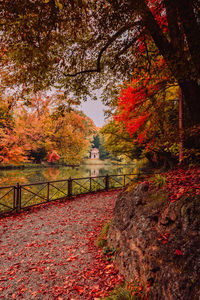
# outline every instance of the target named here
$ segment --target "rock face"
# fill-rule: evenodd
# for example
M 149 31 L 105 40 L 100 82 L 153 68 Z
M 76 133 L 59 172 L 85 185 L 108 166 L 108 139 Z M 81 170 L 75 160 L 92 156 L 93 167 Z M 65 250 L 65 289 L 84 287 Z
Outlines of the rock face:
M 175 300 L 179 299 L 186 300 L 193 300 L 200 299 L 200 248 L 199 250 L 200 242 L 199 236 L 200 224 L 200 208 L 198 200 L 191 199 L 179 200 L 173 203 L 168 204 L 168 195 L 161 190 L 153 191 L 148 191 L 148 183 L 142 183 L 131 191 L 123 191 L 118 197 L 114 211 L 114 215 L 111 224 L 108 237 L 108 245 L 116 248 L 116 263 L 119 270 L 127 280 L 136 280 L 138 284 L 147 286 L 148 294 L 148 298 L 153 300 L 158 299 Z

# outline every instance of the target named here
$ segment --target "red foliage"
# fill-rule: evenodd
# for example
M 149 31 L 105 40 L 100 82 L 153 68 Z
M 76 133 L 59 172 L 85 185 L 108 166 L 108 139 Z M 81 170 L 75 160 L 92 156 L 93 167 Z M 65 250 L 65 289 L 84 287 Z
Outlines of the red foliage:
M 159 187 L 159 189 L 162 189 L 168 193 L 169 197 L 169 203 L 174 203 L 172 202 L 178 201 L 182 199 L 182 197 L 186 199 L 191 198 L 200 197 L 200 167 L 196 166 L 186 169 L 182 168 L 178 168 L 174 169 L 162 174 L 162 175 L 166 177 L 166 185 L 163 185 L 163 187 Z M 152 184 L 152 180 L 149 181 L 150 185 L 150 189 L 154 189 L 154 185 Z M 165 238 L 160 238 L 163 239 Z
M 169 234 L 167 233 L 165 234 L 161 234 L 161 236 L 157 239 L 160 240 L 163 242 L 163 246 L 164 245 L 168 243 Z
M 176 249 L 176 251 L 175 251 L 177 255 L 182 256 L 183 254 L 180 250 Z
M 162 0 L 146 0 L 147 3 L 150 8 L 151 11 L 155 19 L 159 25 L 163 32 L 166 32 L 168 28 L 167 18 L 166 15 L 166 11 L 164 5 L 164 1 Z
M 162 189 L 168 193 L 169 197 L 169 202 L 165 204 L 168 205 L 176 201 L 180 201 L 183 199 L 187 199 L 188 197 L 188 201 L 197 197 L 200 198 L 200 167 L 196 166 L 195 166 L 188 169 L 177 168 L 176 170 L 172 170 L 163 174 L 166 178 L 166 183 L 163 187 L 159 187 L 159 189 Z M 162 233 L 158 238 L 158 240 L 162 242 L 162 244 L 166 247 L 168 247 L 168 242 L 170 234 L 168 233 Z M 173 249 L 174 253 L 179 256 L 183 256 L 182 250 L 178 249 Z M 154 190 L 154 186 L 151 184 L 152 182 L 151 180 L 150 183 L 150 189 Z
M 115 118 L 118 122 L 122 122 L 124 124 L 127 131 L 139 144 L 146 143 L 146 147 L 154 147 L 154 138 L 158 136 L 158 135 L 150 129 L 156 125 L 155 114 L 159 114 L 161 102 L 162 102 L 163 96 L 161 91 L 165 88 L 167 82 L 173 81 L 171 74 L 163 58 L 159 53 L 153 41 L 151 36 L 147 33 L 141 37 L 139 31 L 138 33 L 137 50 L 134 58 L 137 62 L 137 67 L 134 68 L 133 73 L 133 79 L 131 83 L 125 84 L 121 91 L 121 95 L 118 100 L 118 105 Z M 163 0 L 145 0 L 150 9 L 156 22 L 157 22 L 161 30 L 166 33 L 168 29 L 166 10 Z M 155 95 L 159 94 L 160 91 L 160 97 L 155 98 Z
M 186 169 L 179 168 L 175 170 L 167 172 L 166 175 L 167 181 L 167 185 L 163 188 L 168 191 L 169 197 L 170 202 L 174 202 L 178 200 L 182 197 L 194 197 L 200 195 L 200 168 L 198 167 L 191 167 L 191 168 L 184 170 Z
M 166 83 L 170 81 L 170 74 L 164 61 L 161 57 L 157 56 L 155 60 L 151 62 L 151 72 L 135 70 L 134 78 L 131 83 L 127 83 L 121 91 L 121 95 L 118 99 L 117 109 L 114 117 L 116 121 L 124 123 L 126 129 L 130 136 L 135 138 L 139 143 L 147 142 L 147 146 L 154 145 L 154 138 L 157 137 L 158 127 L 157 127 L 160 123 L 155 121 L 155 117 L 160 116 L 161 110 L 160 108 L 164 100 L 163 96 L 162 91 L 165 87 Z M 164 121 L 167 118 L 163 117 Z
M 60 157 L 55 150 L 52 150 L 49 154 L 48 152 L 47 161 L 52 163 L 54 162 L 57 162 L 60 158 Z

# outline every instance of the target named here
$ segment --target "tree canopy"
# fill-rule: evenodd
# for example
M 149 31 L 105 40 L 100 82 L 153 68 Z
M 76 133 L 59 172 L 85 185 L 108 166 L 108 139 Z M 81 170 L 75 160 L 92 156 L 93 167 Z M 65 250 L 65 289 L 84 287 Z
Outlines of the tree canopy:
M 199 97 L 200 91 L 199 82 L 200 48 L 199 9 L 197 0 L 109 0 L 94 1 L 90 0 L 71 1 L 57 0 L 13 0 L 1 1 L 0 8 L 1 42 L 2 86 L 9 86 L 17 85 L 28 91 L 33 88 L 42 89 L 54 85 L 61 86 L 67 91 L 74 91 L 76 95 L 89 93 L 92 84 L 96 87 L 104 85 L 107 89 L 129 78 L 137 62 L 136 57 L 139 49 L 142 49 L 147 61 L 147 68 L 152 68 L 147 59 L 151 51 L 146 44 L 146 40 L 150 39 L 154 42 L 156 49 L 163 58 L 171 74 L 176 80 L 181 88 L 191 115 L 194 124 L 199 123 L 200 106 Z
M 25 105 L 22 101 L 13 107 L 8 106 L 10 99 L 4 99 L 0 96 L 0 163 L 17 163 L 29 161 L 40 162 L 46 160 L 50 162 L 55 162 L 61 159 L 61 161 L 70 164 L 75 164 L 81 161 L 88 149 L 92 135 L 96 132 L 96 128 L 92 120 L 76 109 L 69 108 L 69 105 L 64 106 L 59 100 L 39 93 L 28 98 Z M 60 97 L 64 102 L 64 96 L 60 95 Z

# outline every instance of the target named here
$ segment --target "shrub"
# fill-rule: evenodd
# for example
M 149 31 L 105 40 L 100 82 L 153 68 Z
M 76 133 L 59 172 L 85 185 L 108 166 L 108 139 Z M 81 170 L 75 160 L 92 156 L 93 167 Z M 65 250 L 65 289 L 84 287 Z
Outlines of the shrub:
M 153 180 L 153 182 L 154 186 L 159 187 L 159 188 L 164 186 L 165 184 L 166 186 L 166 177 L 159 174 L 157 174 L 157 176 L 156 174 Z
M 135 282 L 131 281 L 132 282 L 125 282 L 123 286 L 116 287 L 113 291 L 110 292 L 110 295 L 103 299 L 106 300 L 143 300 L 147 299 L 143 287 L 139 287 Z
M 105 247 L 107 244 L 107 237 L 110 225 L 110 221 L 108 221 L 103 227 L 101 232 L 97 239 L 96 244 L 97 247 Z

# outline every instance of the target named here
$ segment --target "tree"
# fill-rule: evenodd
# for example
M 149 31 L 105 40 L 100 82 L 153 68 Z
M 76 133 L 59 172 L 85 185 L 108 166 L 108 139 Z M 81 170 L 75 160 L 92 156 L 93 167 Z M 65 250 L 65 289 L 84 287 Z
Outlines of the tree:
M 12 162 L 17 163 L 25 161 L 27 159 L 25 151 L 25 147 L 22 146 L 22 142 L 19 136 L 16 131 L 15 126 L 13 108 L 12 104 L 14 103 L 10 97 L 4 98 L 1 94 L 0 101 L 0 163 L 8 163 Z
M 15 121 L 15 129 L 17 134 L 20 138 L 23 146 L 26 152 L 27 157 L 32 161 L 39 163 L 46 158 L 47 152 L 53 147 L 51 139 L 52 128 L 53 124 L 50 115 L 50 105 L 51 99 L 44 94 L 40 93 L 35 95 L 31 95 L 25 100 L 25 104 L 22 103 L 19 107 L 17 107 L 15 112 L 16 116 Z
M 74 90 L 77 96 L 81 93 L 89 93 L 90 81 L 96 88 L 98 82 L 107 86 L 114 82 L 118 83 L 129 77 L 136 62 L 136 54 L 139 48 L 143 48 L 144 52 L 149 52 L 145 47 L 145 37 L 152 38 L 160 54 L 164 59 L 170 72 L 175 78 L 182 90 L 193 124 L 199 124 L 200 104 L 199 100 L 200 88 L 199 84 L 200 60 L 200 37 L 198 0 L 109 0 L 93 1 L 88 0 L 74 1 L 49 0 L 43 1 L 8 0 L 1 2 L 1 36 L 3 59 L 5 73 L 3 77 L 3 84 L 24 84 L 27 90 L 34 85 L 34 89 L 41 89 L 56 83 L 67 89 Z M 101 70 L 108 76 L 102 77 Z M 96 73 L 96 80 L 93 79 Z
M 122 90 L 122 94 L 119 100 L 115 118 L 117 122 L 122 123 L 132 139 L 132 143 L 136 143 L 137 147 L 144 150 L 142 152 L 148 159 L 157 163 L 162 163 L 171 165 L 174 160 L 175 163 L 179 148 L 178 129 L 178 104 L 177 87 L 168 87 L 168 89 L 160 90 L 155 89 L 155 85 L 147 85 L 145 89 L 137 84 L 142 82 L 140 82 L 134 80 L 130 86 Z
M 122 122 L 117 122 L 114 120 L 110 120 L 101 130 L 102 133 L 105 137 L 105 147 L 114 157 L 118 156 L 119 157 L 124 157 L 128 158 L 132 160 L 134 159 L 138 159 L 142 157 L 142 151 L 144 147 L 140 145 L 135 140 L 135 136 L 134 138 L 130 136 Z
M 94 134 L 93 139 L 91 143 L 92 148 L 98 148 L 99 150 L 99 154 L 101 160 L 102 158 L 102 160 L 110 158 L 110 155 L 109 150 L 108 152 L 106 148 L 105 150 L 105 146 L 104 133 L 103 135 L 101 130 L 100 132 L 98 132 L 95 136 Z
M 117 121 L 122 122 L 132 138 L 145 148 L 145 153 L 148 158 L 158 162 L 162 160 L 165 164 L 169 163 L 170 165 L 177 160 L 177 156 L 180 144 L 180 133 L 183 140 L 183 130 L 179 131 L 178 117 L 179 95 L 180 94 L 176 80 L 171 75 L 165 62 L 156 50 L 154 45 L 151 40 L 145 40 L 145 47 L 149 49 L 148 58 L 148 63 L 151 67 L 150 69 L 146 68 L 144 58 L 139 53 L 137 61 L 138 65 L 134 70 L 132 81 L 123 84 L 120 96 L 116 104 L 117 108 L 115 113 Z M 184 100 L 184 135 L 184 158 L 193 153 L 193 158 L 198 156 L 199 142 L 200 142 L 198 134 L 199 130 L 198 126 L 191 128 L 191 119 L 188 113 L 188 108 Z
M 54 149 L 57 150 L 61 157 L 66 163 L 75 164 L 80 162 L 88 148 L 89 144 L 87 137 L 85 124 L 85 120 L 81 115 L 73 111 L 69 113 L 66 112 L 61 116 L 54 120 L 53 124 L 53 128 L 52 140 L 54 145 L 55 145 Z
M 47 161 L 53 163 L 58 161 L 60 157 L 57 152 L 53 150 L 54 151 L 49 152 L 47 159 Z
M 100 141 L 99 134 L 98 134 L 94 136 L 92 142 L 92 147 L 94 148 L 98 148 L 99 150 L 100 145 Z
M 99 149 L 99 153 L 100 157 L 102 160 L 112 158 L 109 151 L 108 150 L 107 148 L 106 150 L 105 143 L 104 133 L 103 135 L 100 131 L 99 136 L 100 142 Z
M 60 96 L 56 104 L 56 98 L 47 96 L 39 92 L 38 94 L 29 96 L 22 103 L 22 99 L 16 106 L 10 107 L 10 98 L 0 98 L 0 163 L 15 163 L 28 161 L 33 161 L 39 163 L 43 160 L 47 160 L 51 162 L 55 162 L 61 157 L 67 163 L 78 163 L 83 157 L 95 128 L 93 122 L 81 112 L 73 109 L 60 103 Z

